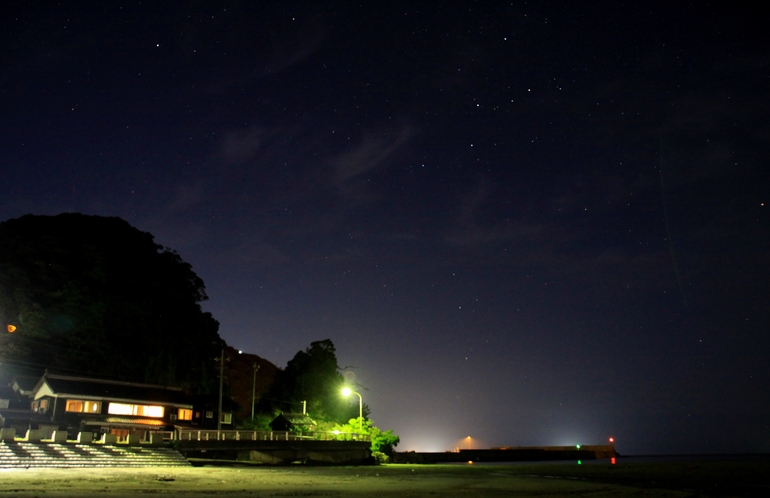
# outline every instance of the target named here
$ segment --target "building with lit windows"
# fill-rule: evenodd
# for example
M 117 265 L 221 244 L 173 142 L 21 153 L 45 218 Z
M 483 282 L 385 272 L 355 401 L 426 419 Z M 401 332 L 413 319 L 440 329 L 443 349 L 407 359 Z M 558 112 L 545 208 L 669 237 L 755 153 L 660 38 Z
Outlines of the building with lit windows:
M 114 434 L 123 439 L 131 434 L 147 439 L 147 433 L 153 431 L 167 431 L 199 425 L 201 421 L 201 413 L 195 411 L 191 399 L 181 388 L 167 387 L 137 383 L 50 374 L 46 373 L 38 382 L 30 395 L 32 412 L 50 418 L 51 424 L 62 430 L 66 428 L 73 438 L 80 432 L 92 432 L 96 435 L 107 433 Z

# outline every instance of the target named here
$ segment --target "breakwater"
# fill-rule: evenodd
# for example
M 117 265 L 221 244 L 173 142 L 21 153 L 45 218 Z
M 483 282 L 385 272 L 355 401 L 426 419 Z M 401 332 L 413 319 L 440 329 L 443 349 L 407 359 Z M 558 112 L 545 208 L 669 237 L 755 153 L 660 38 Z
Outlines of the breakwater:
M 464 462 L 500 462 L 533 461 L 578 460 L 590 460 L 608 458 L 613 458 L 617 456 L 614 445 L 589 445 L 577 447 L 573 446 L 507 447 L 484 449 L 461 449 L 455 452 L 404 452 L 396 453 L 393 458 L 394 463 L 441 463 Z

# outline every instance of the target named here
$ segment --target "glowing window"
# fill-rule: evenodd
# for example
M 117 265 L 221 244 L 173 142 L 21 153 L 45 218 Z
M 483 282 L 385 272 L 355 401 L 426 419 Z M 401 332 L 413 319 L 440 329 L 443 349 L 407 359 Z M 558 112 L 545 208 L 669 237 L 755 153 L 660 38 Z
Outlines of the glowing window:
M 162 406 L 150 405 L 139 405 L 116 403 L 110 403 L 108 407 L 108 413 L 116 415 L 130 415 L 150 417 L 161 418 L 164 416 L 164 409 Z
M 187 421 L 192 420 L 192 414 L 193 414 L 192 410 L 188 409 L 184 409 L 180 408 L 179 410 L 178 408 L 178 419 Z
M 101 402 L 86 401 L 80 400 L 67 400 L 65 408 L 65 412 L 84 413 L 101 413 Z
M 83 403 L 82 401 L 72 400 L 67 400 L 66 405 L 65 411 L 68 412 L 76 412 L 78 413 L 83 412 Z
M 232 422 L 232 413 L 222 413 L 220 419 L 222 424 L 231 424 Z

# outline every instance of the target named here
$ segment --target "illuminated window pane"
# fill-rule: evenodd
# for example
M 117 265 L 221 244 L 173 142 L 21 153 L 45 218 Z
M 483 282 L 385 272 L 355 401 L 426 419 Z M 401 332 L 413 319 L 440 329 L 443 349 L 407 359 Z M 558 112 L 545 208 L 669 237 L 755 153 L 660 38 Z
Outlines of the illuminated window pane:
M 79 413 L 83 412 L 84 405 L 83 401 L 75 400 L 67 400 L 65 410 L 67 412 L 74 412 Z
M 142 416 L 162 418 L 164 415 L 164 408 L 161 406 L 142 406 L 143 410 Z
M 178 419 L 181 420 L 188 420 L 186 421 L 192 420 L 192 410 L 188 409 L 180 409 L 182 408 L 178 409 Z
M 116 415 L 134 415 L 133 410 L 133 405 L 124 404 L 120 403 L 110 403 L 108 406 L 108 413 Z
M 164 414 L 164 409 L 162 406 L 144 405 L 136 405 L 116 403 L 110 403 L 108 407 L 108 413 L 118 415 L 133 415 L 151 417 L 162 418 Z
M 100 413 L 101 409 L 101 403 L 99 402 L 85 402 L 84 405 L 84 412 L 91 413 Z

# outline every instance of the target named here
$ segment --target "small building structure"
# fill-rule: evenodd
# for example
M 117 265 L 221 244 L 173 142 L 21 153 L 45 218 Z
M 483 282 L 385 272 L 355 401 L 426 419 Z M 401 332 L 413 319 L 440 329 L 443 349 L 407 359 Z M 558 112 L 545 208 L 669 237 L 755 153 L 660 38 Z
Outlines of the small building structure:
M 0 386 L 0 428 L 16 429 L 16 433 L 24 434 L 29 429 L 42 429 L 46 431 L 52 431 L 56 428 L 51 422 L 50 417 L 30 411 L 29 398 L 29 392 L 25 392 L 18 388 L 18 384 L 14 381 L 13 385 Z
M 315 430 L 317 424 L 307 414 L 299 413 L 282 413 L 270 422 L 270 426 L 273 431 L 309 432 Z
M 191 401 L 195 407 L 194 423 L 201 429 L 212 430 L 232 430 L 236 427 L 233 413 L 237 410 L 237 406 L 229 396 L 224 395 L 222 402 L 222 413 L 219 414 L 218 395 L 214 394 L 204 394 L 191 397 Z

